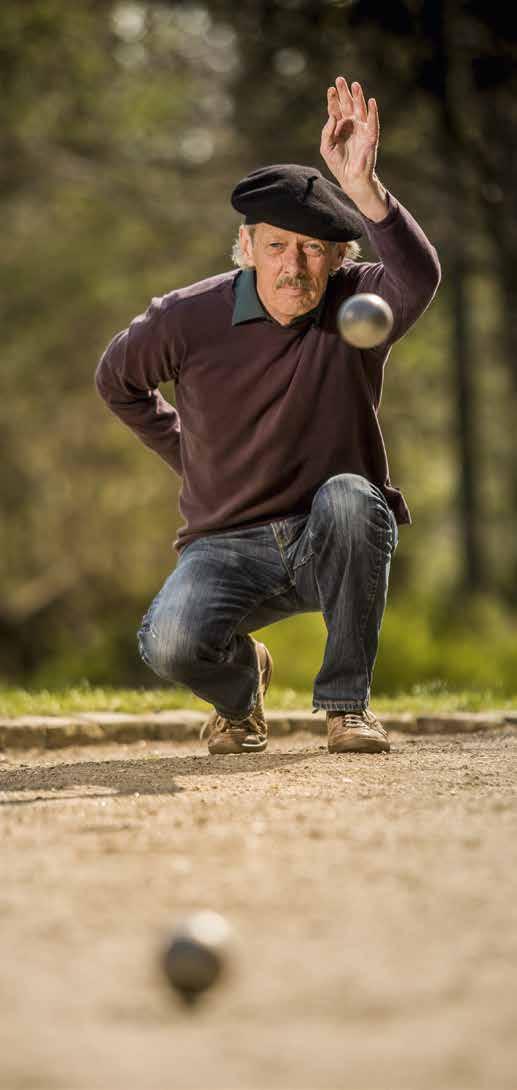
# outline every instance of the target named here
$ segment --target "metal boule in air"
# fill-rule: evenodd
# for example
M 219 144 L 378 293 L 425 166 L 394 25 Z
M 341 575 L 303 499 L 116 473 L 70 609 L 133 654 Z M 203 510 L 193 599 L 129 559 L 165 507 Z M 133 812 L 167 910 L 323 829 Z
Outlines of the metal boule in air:
M 393 327 L 394 319 L 392 310 L 389 304 L 376 293 L 359 293 L 350 297 L 340 306 L 337 317 L 337 324 L 339 332 L 344 341 L 355 347 L 362 348 L 372 348 L 384 342 L 388 337 Z

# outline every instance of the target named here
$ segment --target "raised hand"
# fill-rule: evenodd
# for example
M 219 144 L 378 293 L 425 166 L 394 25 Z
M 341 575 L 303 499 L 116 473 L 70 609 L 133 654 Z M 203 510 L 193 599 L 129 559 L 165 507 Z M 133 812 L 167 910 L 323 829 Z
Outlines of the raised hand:
M 380 128 L 376 99 L 370 98 L 367 106 L 360 83 L 353 82 L 350 90 L 345 77 L 337 76 L 336 85 L 328 88 L 327 95 L 328 120 L 322 129 L 320 151 L 328 167 L 344 191 L 354 200 L 354 195 L 363 194 L 376 180 L 375 169 Z

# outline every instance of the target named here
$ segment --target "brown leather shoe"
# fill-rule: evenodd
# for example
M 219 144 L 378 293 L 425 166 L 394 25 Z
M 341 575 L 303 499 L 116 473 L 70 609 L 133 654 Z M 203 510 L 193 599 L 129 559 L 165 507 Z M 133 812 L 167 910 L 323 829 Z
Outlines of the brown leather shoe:
M 255 645 L 259 671 L 259 689 L 256 704 L 248 716 L 241 720 L 227 719 L 215 710 L 201 728 L 200 738 L 207 736 L 209 754 L 227 754 L 261 752 L 267 747 L 268 731 L 264 709 L 264 697 L 271 680 L 273 668 L 273 660 L 266 646 L 250 637 Z
M 372 712 L 366 709 L 352 712 L 336 711 L 327 711 L 326 715 L 328 734 L 328 749 L 330 753 L 355 752 L 390 752 L 390 744 L 386 730 Z

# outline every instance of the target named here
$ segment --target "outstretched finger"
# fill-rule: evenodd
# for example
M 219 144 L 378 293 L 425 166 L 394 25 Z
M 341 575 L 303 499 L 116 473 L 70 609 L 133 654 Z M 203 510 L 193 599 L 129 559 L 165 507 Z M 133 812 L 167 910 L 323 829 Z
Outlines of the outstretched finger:
M 339 75 L 336 79 L 336 87 L 342 114 L 346 118 L 353 116 L 354 112 L 354 99 L 348 87 L 346 79 Z
M 366 121 L 367 119 L 368 113 L 364 96 L 361 85 L 357 82 L 352 83 L 352 89 L 354 97 L 354 102 L 357 114 L 362 121 Z
M 342 114 L 338 95 L 335 87 L 329 87 L 327 93 L 327 103 L 329 116 L 335 117 L 337 120 L 341 119 Z
M 367 120 L 368 128 L 372 135 L 379 139 L 380 125 L 377 104 L 375 98 L 370 98 L 368 101 L 368 116 Z

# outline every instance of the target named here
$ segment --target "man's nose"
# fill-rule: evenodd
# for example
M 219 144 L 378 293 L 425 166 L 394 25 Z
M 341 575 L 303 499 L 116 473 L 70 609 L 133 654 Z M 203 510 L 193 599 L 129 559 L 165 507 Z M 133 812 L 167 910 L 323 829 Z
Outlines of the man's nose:
M 284 252 L 284 266 L 286 271 L 292 274 L 299 273 L 305 271 L 306 265 L 305 255 L 303 250 L 294 249 Z

